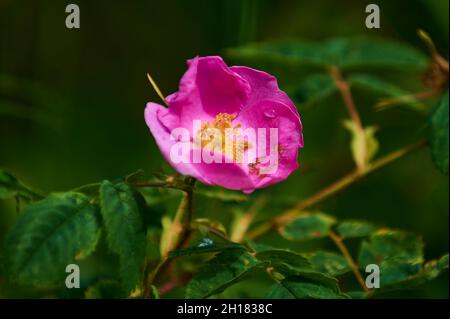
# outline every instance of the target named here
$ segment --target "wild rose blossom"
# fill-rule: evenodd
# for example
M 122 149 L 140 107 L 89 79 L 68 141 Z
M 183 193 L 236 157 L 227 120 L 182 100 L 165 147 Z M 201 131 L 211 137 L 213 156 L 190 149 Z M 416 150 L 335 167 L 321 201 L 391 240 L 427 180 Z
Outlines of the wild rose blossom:
M 193 58 L 187 62 L 188 70 L 181 79 L 178 91 L 166 97 L 168 108 L 152 102 L 148 103 L 145 110 L 145 120 L 164 157 L 179 173 L 193 177 L 205 184 L 220 186 L 249 193 L 255 190 L 285 180 L 298 166 L 298 149 L 303 147 L 302 124 L 296 107 L 286 94 L 278 88 L 276 78 L 264 72 L 243 66 L 228 67 L 220 57 L 215 56 Z

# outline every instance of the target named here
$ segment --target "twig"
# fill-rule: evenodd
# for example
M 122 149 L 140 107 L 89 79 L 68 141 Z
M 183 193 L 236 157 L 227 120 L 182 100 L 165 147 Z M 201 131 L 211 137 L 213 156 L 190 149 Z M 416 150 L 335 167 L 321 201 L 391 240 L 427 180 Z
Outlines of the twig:
M 263 235 L 269 231 L 280 227 L 286 224 L 299 215 L 302 210 L 314 205 L 336 193 L 344 189 L 350 185 L 358 181 L 370 173 L 404 156 L 426 145 L 426 140 L 421 140 L 421 141 L 390 153 L 379 159 L 369 164 L 365 170 L 361 172 L 360 170 L 356 169 L 310 197 L 300 202 L 293 208 L 283 214 L 268 221 L 256 228 L 248 234 L 248 238 L 254 239 Z
M 249 209 L 249 211 L 242 216 L 236 223 L 233 228 L 233 230 L 230 236 L 232 242 L 243 242 L 246 233 L 258 211 L 265 205 L 266 201 L 265 197 L 258 197 L 253 205 Z
M 191 232 L 190 227 L 193 215 L 193 188 L 195 183 L 195 179 L 189 179 L 184 195 L 181 201 L 175 217 L 172 223 L 172 228 L 174 230 L 169 233 L 175 241 L 173 244 L 169 244 L 167 248 L 167 253 L 173 250 L 180 249 L 187 242 L 190 237 Z M 144 277 L 144 289 L 143 298 L 149 298 L 151 291 L 151 287 L 155 282 L 160 274 L 163 274 L 170 265 L 172 259 L 167 255 L 163 255 L 161 260 L 154 270 Z M 148 270 L 144 273 L 148 274 Z M 181 231 L 179 229 L 181 225 Z
M 162 285 L 161 286 L 158 290 L 159 296 L 163 296 L 173 290 L 184 285 L 189 282 L 192 277 L 192 274 L 188 273 L 187 273 L 168 281 Z
M 350 266 L 358 282 L 364 291 L 367 293 L 370 291 L 365 284 L 365 282 L 357 264 L 356 263 L 349 252 L 341 237 L 333 231 L 331 231 L 330 230 L 329 237 L 335 244 L 339 250 L 345 258 Z
M 332 66 L 329 72 L 332 78 L 333 78 L 340 93 L 351 118 L 357 128 L 363 131 L 363 126 L 352 95 L 351 93 L 350 86 L 346 80 L 343 77 L 341 72 L 337 66 Z

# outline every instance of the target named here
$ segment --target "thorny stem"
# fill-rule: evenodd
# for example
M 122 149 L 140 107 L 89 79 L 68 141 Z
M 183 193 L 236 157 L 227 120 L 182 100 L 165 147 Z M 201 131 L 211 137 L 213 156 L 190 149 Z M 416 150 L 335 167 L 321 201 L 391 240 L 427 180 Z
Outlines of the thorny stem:
M 305 209 L 314 205 L 353 184 L 372 172 L 408 154 L 426 145 L 426 141 L 421 139 L 418 143 L 413 144 L 392 152 L 376 160 L 369 164 L 364 171 L 356 169 L 308 198 L 296 204 L 295 207 L 287 211 L 281 215 L 264 223 L 250 232 L 247 237 L 250 239 L 254 239 L 261 236 L 270 231 L 281 227 L 295 218 Z
M 345 258 L 350 266 L 359 284 L 366 293 L 369 293 L 370 291 L 365 284 L 365 282 L 357 264 L 349 252 L 341 237 L 333 231 L 330 231 L 329 236 L 329 237 L 335 244 L 341 253 Z

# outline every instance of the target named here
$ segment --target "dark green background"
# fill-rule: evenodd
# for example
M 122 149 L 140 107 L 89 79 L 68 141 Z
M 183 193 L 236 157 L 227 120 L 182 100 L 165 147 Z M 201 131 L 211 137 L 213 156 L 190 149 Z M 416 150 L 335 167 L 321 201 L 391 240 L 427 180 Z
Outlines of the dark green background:
M 448 57 L 448 1 L 289 1 L 285 0 L 243 1 L 232 0 L 210 1 L 109 1 L 0 0 L 0 167 L 7 169 L 27 183 L 45 191 L 59 191 L 108 178 L 115 178 L 141 168 L 148 172 L 157 171 L 162 163 L 162 158 L 144 122 L 143 111 L 147 101 L 159 101 L 144 76 L 149 71 L 166 95 L 177 89 L 179 79 L 186 69 L 185 60 L 197 55 L 223 55 L 228 64 L 240 64 L 225 55 L 224 49 L 245 43 L 287 38 L 305 38 L 319 40 L 331 37 L 360 35 L 385 36 L 409 43 L 425 51 L 424 45 L 416 36 L 417 28 L 425 29 L 433 38 L 440 52 Z M 381 170 L 320 205 L 321 209 L 338 217 L 356 217 L 392 227 L 413 231 L 424 236 L 426 258 L 435 258 L 448 251 L 448 177 L 440 174 L 432 164 L 428 150 L 424 149 Z M 294 200 L 304 198 L 352 169 L 353 165 L 349 148 L 349 136 L 340 123 L 348 116 L 339 97 L 335 95 L 319 105 L 306 109 L 297 103 L 304 126 L 305 147 L 300 153 L 300 162 L 304 169 L 296 172 L 286 181 L 263 191 L 269 196 Z M 372 108 L 376 97 L 354 94 L 364 123 L 379 125 L 380 155 L 417 140 L 423 133 L 423 116 L 403 109 L 375 113 Z M 302 78 L 304 71 L 254 63 L 255 67 L 263 68 L 277 76 L 282 87 L 287 88 Z M 448 274 L 428 284 L 424 289 L 406 296 L 435 297 L 448 296 Z M 0 204 L 0 242 L 16 217 L 13 201 Z M 381 6 L 381 29 L 365 29 L 365 4 L 376 2 Z M 76 2 L 81 8 L 81 30 L 70 30 L 65 27 L 65 5 Z M 418 80 L 397 73 L 387 75 L 406 88 L 419 89 Z M 209 216 L 226 213 L 212 206 L 203 208 Z M 267 210 L 264 215 L 273 215 L 281 212 L 281 208 Z

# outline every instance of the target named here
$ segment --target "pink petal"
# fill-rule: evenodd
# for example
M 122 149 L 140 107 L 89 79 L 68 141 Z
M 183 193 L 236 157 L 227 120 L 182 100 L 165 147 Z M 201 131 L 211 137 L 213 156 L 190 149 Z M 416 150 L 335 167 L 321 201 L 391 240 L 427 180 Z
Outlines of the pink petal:
M 179 91 L 173 94 L 168 97 L 169 108 L 159 114 L 159 120 L 168 128 L 183 127 L 187 128 L 192 132 L 193 120 L 212 121 L 218 113 L 226 113 L 230 114 L 237 113 L 243 108 L 246 103 L 250 90 L 248 82 L 236 73 L 230 70 L 221 58 L 217 56 L 197 58 L 188 61 L 189 68 L 180 81 Z

